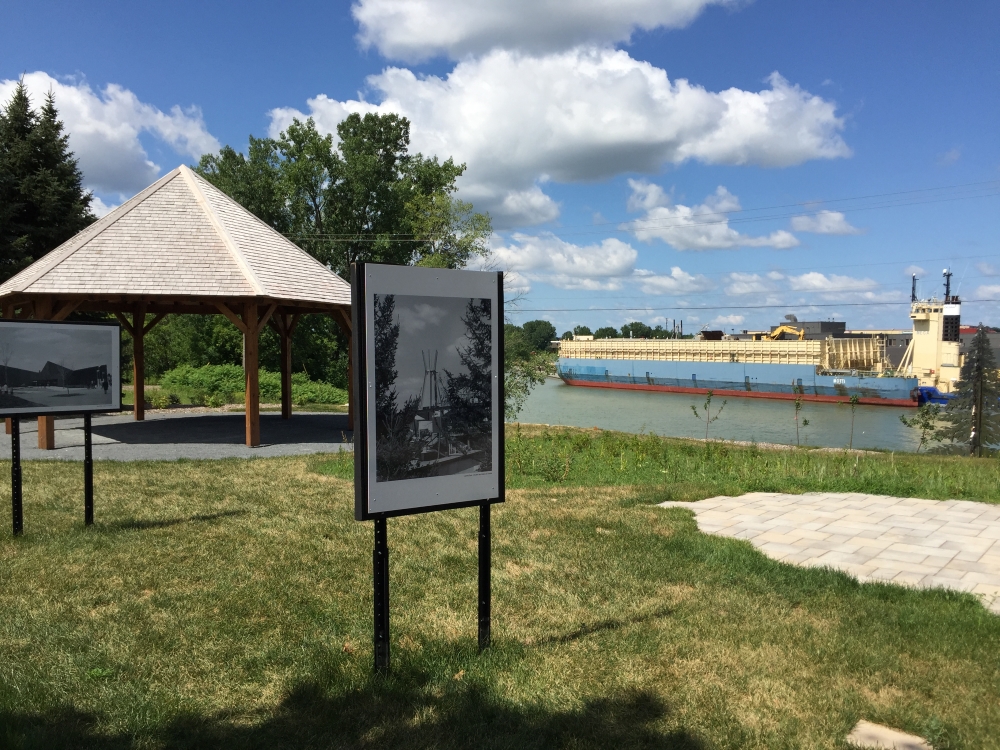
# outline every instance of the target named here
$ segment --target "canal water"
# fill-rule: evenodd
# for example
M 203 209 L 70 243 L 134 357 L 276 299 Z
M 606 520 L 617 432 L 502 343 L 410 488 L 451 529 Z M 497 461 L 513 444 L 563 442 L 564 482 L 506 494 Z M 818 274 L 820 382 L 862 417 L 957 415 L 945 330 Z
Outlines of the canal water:
M 547 378 L 545 383 L 535 388 L 518 417 L 519 422 L 599 428 L 637 433 L 643 432 L 672 437 L 705 438 L 705 421 L 697 419 L 690 408 L 694 404 L 702 414 L 705 396 L 570 386 L 555 378 Z M 747 398 L 730 398 L 718 419 L 709 426 L 709 438 L 796 445 L 794 401 Z M 915 451 L 919 440 L 918 431 L 905 427 L 899 420 L 900 415 L 913 416 L 915 408 L 858 405 L 854 414 L 853 447 L 858 448 L 876 448 L 888 450 Z M 828 447 L 848 447 L 851 434 L 851 408 L 849 404 L 802 402 L 799 418 L 799 440 L 801 445 Z M 712 405 L 712 417 L 722 404 L 722 399 L 714 398 Z

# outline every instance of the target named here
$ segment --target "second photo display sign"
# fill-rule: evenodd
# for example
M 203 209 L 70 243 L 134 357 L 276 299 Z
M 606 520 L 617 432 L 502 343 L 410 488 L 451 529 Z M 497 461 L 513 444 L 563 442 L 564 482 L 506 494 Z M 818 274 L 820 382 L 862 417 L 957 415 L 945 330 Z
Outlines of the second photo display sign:
M 356 514 L 359 520 L 385 514 L 412 513 L 501 498 L 502 403 L 500 389 L 502 358 L 499 353 L 502 313 L 499 274 L 493 273 L 364 264 L 356 264 L 354 281 L 358 420 L 355 439 L 357 467 Z

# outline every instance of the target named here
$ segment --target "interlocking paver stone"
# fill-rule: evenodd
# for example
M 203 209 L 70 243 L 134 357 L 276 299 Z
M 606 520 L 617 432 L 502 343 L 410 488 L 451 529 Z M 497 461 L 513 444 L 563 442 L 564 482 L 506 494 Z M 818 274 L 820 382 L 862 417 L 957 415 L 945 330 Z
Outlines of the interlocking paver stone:
M 807 493 L 800 495 L 773 493 L 749 493 L 739 497 L 717 497 L 698 502 L 664 502 L 661 507 L 682 507 L 693 511 L 703 532 L 746 540 L 774 559 L 809 567 L 832 567 L 856 576 L 860 581 L 885 581 L 917 587 L 940 587 L 979 594 L 987 608 L 1000 615 L 1000 508 L 969 501 L 939 501 L 846 493 Z

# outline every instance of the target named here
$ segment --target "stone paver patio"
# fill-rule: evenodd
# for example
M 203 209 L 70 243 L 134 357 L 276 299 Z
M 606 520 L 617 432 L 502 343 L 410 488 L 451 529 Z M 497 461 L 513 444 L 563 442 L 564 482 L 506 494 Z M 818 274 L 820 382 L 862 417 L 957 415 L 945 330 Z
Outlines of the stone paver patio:
M 693 511 L 702 532 L 747 540 L 774 560 L 805 566 L 835 568 L 857 577 L 861 582 L 880 581 L 918 587 L 941 587 L 979 594 L 988 608 L 1000 615 L 1000 506 L 970 501 L 940 501 L 850 493 L 807 493 L 800 495 L 773 493 L 751 493 L 738 497 L 717 497 L 695 502 L 664 502 L 659 507 L 679 507 Z

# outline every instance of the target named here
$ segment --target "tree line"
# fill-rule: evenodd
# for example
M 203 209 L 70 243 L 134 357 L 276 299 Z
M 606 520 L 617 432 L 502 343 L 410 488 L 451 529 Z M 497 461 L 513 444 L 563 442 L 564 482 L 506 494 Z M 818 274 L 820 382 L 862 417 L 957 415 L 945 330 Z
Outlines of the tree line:
M 565 331 L 560 338 L 564 340 L 572 340 L 574 336 L 592 336 L 596 339 L 623 338 L 656 339 L 693 338 L 693 334 L 682 335 L 679 330 L 667 329 L 658 323 L 654 328 L 640 321 L 633 321 L 623 325 L 620 330 L 609 326 L 600 327 L 592 331 L 589 327 L 582 325 L 575 326 L 572 331 Z

